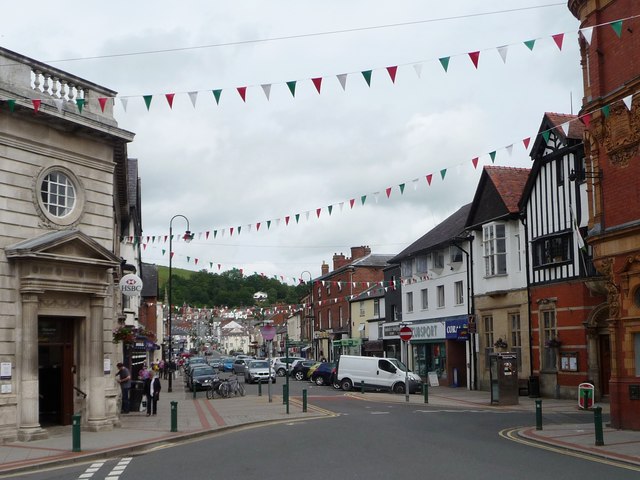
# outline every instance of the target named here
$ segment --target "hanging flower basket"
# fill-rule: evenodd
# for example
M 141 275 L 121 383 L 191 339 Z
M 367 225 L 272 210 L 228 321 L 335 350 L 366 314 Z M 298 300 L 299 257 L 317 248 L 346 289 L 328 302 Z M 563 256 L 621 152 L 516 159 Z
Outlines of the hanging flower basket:
M 136 341 L 139 337 L 145 338 L 151 341 L 155 341 L 155 334 L 154 332 L 143 327 L 137 328 L 132 326 L 126 325 L 122 325 L 113 330 L 112 342 L 116 344 L 120 342 L 127 343 L 132 343 Z
M 556 337 L 548 339 L 545 343 L 546 348 L 560 348 L 562 344 L 562 341 L 558 338 Z

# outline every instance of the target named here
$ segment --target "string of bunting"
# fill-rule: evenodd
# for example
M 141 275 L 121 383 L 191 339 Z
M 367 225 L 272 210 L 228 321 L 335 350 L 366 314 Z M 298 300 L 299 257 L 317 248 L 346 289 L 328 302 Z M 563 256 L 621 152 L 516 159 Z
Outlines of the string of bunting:
M 436 62 L 432 59 L 414 62 L 339 74 L 332 74 L 306 79 L 311 81 L 317 93 L 321 95 L 323 79 L 336 77 L 344 91 L 346 91 L 347 78 L 351 75 L 358 75 L 362 77 L 369 87 L 371 87 L 373 72 L 380 70 L 386 73 L 394 85 L 399 67 L 412 66 L 417 76 L 421 78 L 422 68 L 425 63 Z M 467 57 L 472 62 L 474 67 L 478 70 L 481 53 L 496 50 L 506 65 L 509 49 L 515 45 L 524 45 L 529 51 L 533 51 L 536 44 L 542 39 L 551 38 L 558 50 L 562 50 L 564 39 L 568 32 L 564 32 L 545 37 L 540 37 L 513 44 L 509 44 L 482 50 L 473 51 L 462 54 L 444 56 L 437 59 L 446 74 L 449 70 L 452 59 L 458 57 Z M 640 16 L 636 15 L 617 20 L 579 29 L 577 34 L 582 36 L 587 43 L 591 45 L 593 32 L 597 28 L 608 26 L 614 31 L 618 38 L 622 38 L 623 28 L 623 22 Z M 173 109 L 174 102 L 177 94 L 186 94 L 195 109 L 199 93 L 212 92 L 216 105 L 219 105 L 223 92 L 228 87 L 194 91 L 163 94 L 170 109 Z M 148 94 L 144 95 L 133 95 L 106 97 L 100 97 L 96 99 L 103 113 L 109 101 L 115 105 L 115 98 L 120 99 L 123 110 L 127 111 L 128 103 L 131 98 L 142 98 L 147 110 L 150 110 L 153 99 L 157 94 Z M 63 93 L 61 97 L 53 100 L 55 107 L 61 112 L 64 106 L 64 100 L 74 101 L 80 115 L 87 104 L 87 98 L 74 98 L 74 93 Z M 279 83 L 263 83 L 258 85 L 249 85 L 232 87 L 238 94 L 243 102 L 247 102 L 247 89 L 260 86 L 268 102 L 270 98 L 272 86 Z M 295 99 L 297 84 L 304 80 L 298 79 L 284 82 L 291 94 Z M 43 99 L 30 99 L 35 113 L 39 111 L 43 103 Z M 9 110 L 13 111 L 16 104 L 16 99 L 8 99 Z M 51 85 L 42 84 L 40 90 L 50 93 Z

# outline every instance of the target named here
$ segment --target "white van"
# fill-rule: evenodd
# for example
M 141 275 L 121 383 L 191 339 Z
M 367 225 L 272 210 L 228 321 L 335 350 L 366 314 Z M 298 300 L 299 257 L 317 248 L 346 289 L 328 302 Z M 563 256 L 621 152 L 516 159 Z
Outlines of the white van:
M 407 367 L 401 362 L 394 358 L 384 358 L 361 356 L 341 355 L 338 361 L 337 370 L 337 381 L 343 390 L 348 391 L 354 388 L 360 388 L 363 382 L 366 389 L 382 389 L 389 390 L 395 393 L 405 393 L 405 375 L 407 375 L 409 383 L 409 392 L 414 393 L 421 392 L 422 382 L 419 376 L 411 372 L 407 373 Z

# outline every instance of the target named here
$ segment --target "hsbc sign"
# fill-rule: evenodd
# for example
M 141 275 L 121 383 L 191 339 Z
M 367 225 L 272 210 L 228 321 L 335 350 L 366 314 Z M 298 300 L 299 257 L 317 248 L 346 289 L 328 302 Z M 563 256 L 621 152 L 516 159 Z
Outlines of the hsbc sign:
M 119 284 L 119 288 L 122 294 L 126 296 L 136 296 L 140 294 L 142 289 L 143 284 L 141 278 L 134 274 L 127 274 L 121 278 Z

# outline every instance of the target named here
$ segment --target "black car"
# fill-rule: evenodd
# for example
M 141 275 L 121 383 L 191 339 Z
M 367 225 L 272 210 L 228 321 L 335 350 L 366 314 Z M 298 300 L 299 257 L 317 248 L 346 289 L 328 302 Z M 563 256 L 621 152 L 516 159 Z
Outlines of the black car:
M 211 384 L 213 382 L 217 381 L 218 377 L 218 371 L 211 366 L 206 364 L 202 365 L 194 366 L 190 373 L 187 383 L 187 387 L 191 390 L 195 387 L 196 390 L 206 390 Z
M 310 380 L 319 386 L 324 385 L 333 385 L 336 381 L 336 367 L 335 363 L 331 362 L 322 362 L 316 367 L 311 369 Z
M 308 373 L 311 367 L 320 362 L 316 361 L 302 360 L 303 361 L 298 361 L 293 364 L 290 374 L 294 378 L 299 381 L 304 380 L 308 378 Z

